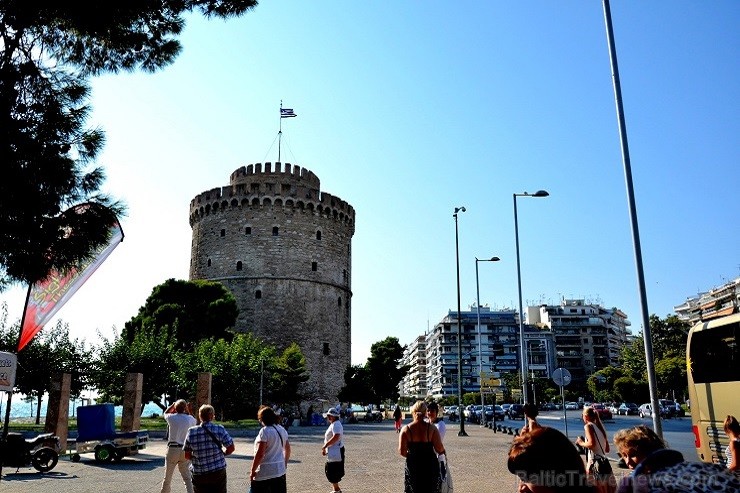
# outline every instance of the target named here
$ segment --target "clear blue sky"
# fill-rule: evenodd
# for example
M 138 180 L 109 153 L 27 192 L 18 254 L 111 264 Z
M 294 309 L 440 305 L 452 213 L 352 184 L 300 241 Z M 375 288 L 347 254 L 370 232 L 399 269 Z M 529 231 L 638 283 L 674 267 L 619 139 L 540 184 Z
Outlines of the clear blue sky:
M 357 212 L 353 251 L 352 362 L 364 363 L 372 343 L 393 334 L 405 345 L 456 307 L 454 206 L 466 206 L 459 223 L 463 310 L 475 300 L 475 257 L 501 256 L 502 262 L 480 264 L 481 302 L 496 308 L 517 307 L 517 292 L 512 193 L 548 189 L 549 199 L 518 199 L 523 291 L 525 303 L 557 303 L 561 297 L 584 298 L 624 309 L 637 332 L 640 328 L 639 298 L 601 1 L 393 2 L 386 5 L 341 1 L 263 2 L 251 13 L 232 21 L 189 19 L 182 40 L 184 51 L 173 65 L 155 74 L 122 74 L 94 79 L 91 124 L 105 129 L 108 141 L 99 163 L 107 169 L 106 191 L 128 203 L 130 213 L 122 221 L 126 239 L 57 316 L 71 324 L 72 335 L 93 341 L 127 322 L 159 282 L 188 276 L 191 234 L 188 219 L 189 200 L 203 191 L 228 184 L 229 173 L 245 164 L 277 160 L 278 111 L 281 98 L 299 117 L 283 121 L 283 160 L 311 169 L 321 178 L 322 189 L 351 203 Z M 666 315 L 688 297 L 740 275 L 739 181 L 740 89 L 740 1 L 651 1 L 613 1 L 612 9 L 632 164 L 650 314 Z M 20 318 L 24 288 L 2 294 L 14 317 Z

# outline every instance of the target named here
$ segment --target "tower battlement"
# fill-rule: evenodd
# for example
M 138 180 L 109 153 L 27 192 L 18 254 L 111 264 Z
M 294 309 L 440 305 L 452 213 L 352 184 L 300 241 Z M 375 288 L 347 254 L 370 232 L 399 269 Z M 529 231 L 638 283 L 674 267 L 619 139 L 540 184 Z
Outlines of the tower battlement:
M 355 211 L 351 205 L 337 196 L 320 191 L 320 179 L 309 169 L 287 163 L 282 166 L 280 162 L 274 163 L 274 168 L 270 162 L 252 164 L 238 168 L 230 176 L 230 185 L 211 189 L 198 195 L 191 200 L 189 221 L 191 226 L 205 216 L 220 210 L 243 207 L 256 207 L 269 205 L 297 209 L 333 218 L 350 227 L 354 233 Z

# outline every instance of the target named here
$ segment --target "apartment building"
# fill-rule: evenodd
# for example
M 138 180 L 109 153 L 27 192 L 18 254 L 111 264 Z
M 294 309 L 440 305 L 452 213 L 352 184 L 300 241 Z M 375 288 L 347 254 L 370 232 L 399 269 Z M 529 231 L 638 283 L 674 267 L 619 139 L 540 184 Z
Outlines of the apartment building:
M 427 373 L 426 344 L 427 334 L 419 336 L 410 344 L 406 346 L 401 364 L 409 367 L 409 370 L 399 385 L 399 393 L 401 397 L 419 398 L 424 399 L 427 394 Z
M 674 310 L 678 318 L 693 325 L 699 322 L 713 319 L 739 312 L 740 302 L 740 278 L 737 278 L 711 290 L 689 298 L 683 303 L 674 307 Z
M 617 308 L 607 308 L 578 299 L 563 299 L 559 305 L 543 305 L 527 308 L 527 321 L 532 325 L 551 331 L 554 340 L 556 365 L 570 371 L 573 381 L 582 381 L 595 372 L 605 367 L 618 365 L 621 348 L 626 344 L 630 325 L 626 314 Z

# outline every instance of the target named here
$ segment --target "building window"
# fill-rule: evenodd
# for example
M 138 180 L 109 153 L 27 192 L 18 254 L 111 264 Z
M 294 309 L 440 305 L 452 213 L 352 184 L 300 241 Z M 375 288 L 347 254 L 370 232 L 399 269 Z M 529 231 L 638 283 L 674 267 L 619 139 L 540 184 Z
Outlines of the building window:
M 238 271 L 242 271 L 243 266 L 242 261 L 238 261 L 236 264 L 236 270 Z
M 316 232 L 316 238 L 317 240 L 321 240 L 321 232 L 322 231 L 318 230 Z
M 210 267 L 211 267 L 212 263 L 211 259 L 208 259 L 207 262 L 207 266 Z
M 225 237 L 225 229 L 221 229 L 220 234 L 221 237 Z
M 315 262 L 312 262 L 312 271 L 317 271 L 317 262 L 313 261 Z
M 278 236 L 279 234 L 279 229 L 276 225 L 272 230 L 272 235 L 274 236 Z
M 338 306 L 341 307 L 342 305 L 342 300 L 340 296 L 338 299 Z
M 324 342 L 323 345 L 323 354 L 327 356 L 330 354 L 330 349 L 329 344 L 328 342 Z
M 260 299 L 262 298 L 262 294 L 261 290 L 256 290 L 255 293 L 255 297 L 256 299 Z
M 245 228 L 245 234 L 247 235 L 251 235 L 252 229 L 252 228 L 248 226 L 248 227 Z

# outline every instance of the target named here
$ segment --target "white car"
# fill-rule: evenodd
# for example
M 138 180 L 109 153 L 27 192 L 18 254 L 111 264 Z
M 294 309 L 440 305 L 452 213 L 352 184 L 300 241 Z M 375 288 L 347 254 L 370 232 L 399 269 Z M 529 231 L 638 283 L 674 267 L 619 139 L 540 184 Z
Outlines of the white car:
M 578 404 L 575 402 L 566 402 L 565 405 L 565 409 L 568 410 L 578 410 Z

